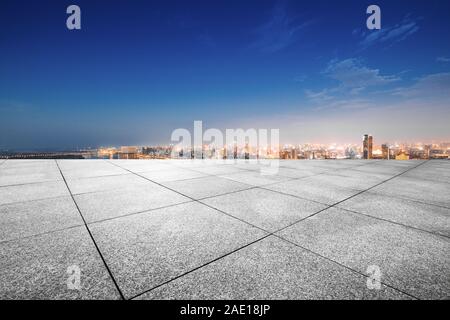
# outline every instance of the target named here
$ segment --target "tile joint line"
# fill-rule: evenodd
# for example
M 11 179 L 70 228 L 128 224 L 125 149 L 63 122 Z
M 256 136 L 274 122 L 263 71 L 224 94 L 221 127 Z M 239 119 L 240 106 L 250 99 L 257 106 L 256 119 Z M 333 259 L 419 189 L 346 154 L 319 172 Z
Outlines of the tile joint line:
M 79 213 L 83 221 L 85 227 L 91 239 L 107 270 L 116 288 L 119 293 L 122 300 L 126 300 L 120 288 L 104 258 L 93 236 L 83 215 L 82 214 L 80 209 L 70 189 L 58 163 L 56 159 L 55 158 L 55 162 L 62 177 L 64 182 Z

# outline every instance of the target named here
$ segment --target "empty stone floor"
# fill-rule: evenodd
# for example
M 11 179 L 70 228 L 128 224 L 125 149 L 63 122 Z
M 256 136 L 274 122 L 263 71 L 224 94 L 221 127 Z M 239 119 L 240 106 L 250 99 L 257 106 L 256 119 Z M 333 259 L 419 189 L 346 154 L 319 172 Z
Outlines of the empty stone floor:
M 0 160 L 0 299 L 450 299 L 450 161 L 316 160 L 261 161 L 244 160 Z

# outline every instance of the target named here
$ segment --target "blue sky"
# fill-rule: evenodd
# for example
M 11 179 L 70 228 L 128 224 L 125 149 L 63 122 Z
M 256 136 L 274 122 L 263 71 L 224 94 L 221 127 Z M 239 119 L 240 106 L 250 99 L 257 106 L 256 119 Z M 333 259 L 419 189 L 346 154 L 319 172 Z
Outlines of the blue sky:
M 1 0 L 0 10 L 0 149 L 67 148 L 107 145 L 126 145 L 168 143 L 173 130 L 181 127 L 191 129 L 194 120 L 202 120 L 205 127 L 230 128 L 279 128 L 282 142 L 291 143 L 322 142 L 358 142 L 363 133 L 373 133 L 376 142 L 450 140 L 450 37 L 450 1 L 423 1 L 266 1 L 262 0 L 194 1 L 41 1 Z M 82 14 L 82 30 L 69 31 L 66 27 L 66 7 L 71 4 L 79 4 Z M 369 4 L 379 4 L 382 14 L 382 30 L 368 30 L 366 9 Z

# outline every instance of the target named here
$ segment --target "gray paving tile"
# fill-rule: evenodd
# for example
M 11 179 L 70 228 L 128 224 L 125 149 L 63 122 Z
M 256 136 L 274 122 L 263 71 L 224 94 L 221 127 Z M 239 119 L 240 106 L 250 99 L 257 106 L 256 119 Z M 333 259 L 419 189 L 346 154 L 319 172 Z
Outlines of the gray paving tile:
M 310 170 L 302 169 L 297 169 L 282 167 L 281 166 L 278 170 L 277 175 L 284 177 L 293 178 L 303 178 L 312 176 L 323 172 L 323 170 L 316 170 L 308 169 Z
M 174 160 L 170 160 L 170 164 L 177 167 L 186 168 L 190 168 L 188 169 L 195 168 L 202 168 L 206 166 L 215 166 L 219 165 L 220 162 L 216 160 L 212 160 L 192 159 L 172 159 Z M 224 164 L 228 162 L 222 162 Z
M 172 168 L 171 161 L 163 160 L 108 160 L 108 163 L 111 164 L 116 165 L 124 169 L 137 173 L 152 171 L 168 170 Z
M 385 183 L 371 190 L 373 192 L 386 195 L 409 198 L 409 199 L 422 201 L 426 203 L 444 206 L 450 208 L 450 189 L 448 183 L 418 179 L 402 176 L 400 176 Z
M 214 166 L 208 166 L 193 168 L 191 169 L 208 175 L 221 175 L 232 174 L 242 172 L 244 171 L 234 165 L 216 165 Z
M 10 204 L 0 205 L 0 242 L 39 234 L 83 224 L 82 220 L 71 197 L 66 196 L 63 197 Z
M 107 161 L 99 159 L 85 159 L 81 160 L 77 159 L 65 159 L 63 160 L 56 160 L 60 169 L 63 171 L 72 170 L 79 170 L 85 168 L 91 168 L 89 169 L 98 168 L 108 168 L 113 166 Z
M 12 241 L 0 244 L 0 299 L 118 299 L 119 295 L 97 251 L 84 226 L 34 237 Z M 67 269 L 72 266 L 78 266 L 80 270 L 80 290 L 70 289 L 67 284 L 70 276 Z
M 394 176 L 404 172 L 414 166 L 420 164 L 420 162 L 406 162 L 407 166 L 389 165 L 384 165 L 380 164 L 364 166 L 357 167 L 351 169 L 353 170 L 361 172 L 376 174 L 383 175 Z
M 0 174 L 0 187 L 6 186 L 35 183 L 54 181 L 58 180 L 62 180 L 60 173 L 55 171 L 43 172 L 44 171 L 38 172 L 34 171 L 29 173 L 23 173 L 17 174 L 15 171 L 17 170 L 8 170 L 8 173 L 2 172 Z
M 63 160 L 65 161 L 58 160 L 58 164 L 66 179 L 70 179 L 85 178 L 102 176 L 113 175 L 128 174 L 129 172 L 125 170 L 113 165 L 107 161 L 99 160 Z
M 96 177 L 73 179 L 66 179 L 72 193 L 75 194 L 104 191 L 111 190 L 122 189 L 126 188 L 130 186 L 135 186 L 137 187 L 147 185 L 150 183 L 142 178 L 131 173 L 127 174 L 121 175 L 113 175 Z
M 319 164 L 315 161 L 301 160 L 297 161 L 287 160 L 280 160 L 280 166 L 286 168 L 296 169 L 303 170 L 310 170 L 311 172 L 318 173 L 323 172 L 330 169 L 331 168 L 324 168 L 323 166 L 317 165 Z
M 231 174 L 223 175 L 218 176 L 224 178 L 253 186 L 261 186 L 281 182 L 290 180 L 290 177 L 281 176 L 276 174 L 274 175 L 264 175 L 257 171 L 248 171 L 244 172 L 240 172 Z
M 27 163 L 19 165 L 15 165 L 7 166 L 0 167 L 0 186 L 4 186 L 22 184 L 43 182 L 59 180 L 63 180 L 62 179 L 61 175 L 54 161 L 50 162 Z
M 445 168 L 450 169 L 450 160 L 432 160 L 427 162 L 421 166 L 422 169 L 433 168 Z
M 408 168 L 413 167 L 419 164 L 424 161 L 414 160 L 408 160 L 406 161 L 402 160 L 403 161 L 388 160 L 390 161 L 382 160 L 383 161 L 377 160 L 376 164 L 381 167 L 395 167 L 407 169 Z
M 322 203 L 331 205 L 339 201 L 341 201 L 360 192 L 361 191 L 357 190 L 330 185 L 319 181 L 311 181 L 309 177 L 308 179 L 294 180 L 264 187 L 270 190 L 273 190 L 300 197 L 306 199 L 316 201 Z
M 338 207 L 366 214 L 424 230 L 441 234 L 450 237 L 450 209 L 443 208 L 424 204 L 404 199 L 384 196 L 374 193 L 366 192 L 337 205 Z
M 2 166 L 2 168 L 8 168 L 31 167 L 45 167 L 50 168 L 55 166 L 55 160 L 37 159 L 8 159 L 10 160 L 6 160 Z
M 381 281 L 419 298 L 430 299 L 448 298 L 450 291 L 450 258 L 448 254 L 450 247 L 450 239 L 383 221 L 337 209 L 331 208 L 303 221 L 280 232 L 279 235 L 324 256 L 356 270 L 365 273 L 368 267 L 374 265 L 380 268 L 382 275 Z
M 386 286 L 382 286 L 381 290 L 368 290 L 367 285 L 367 278 L 293 245 L 272 236 L 236 252 L 191 273 L 138 297 L 138 299 L 282 299 L 407 299 L 408 297 Z
M 170 190 L 147 181 L 147 185 L 137 186 L 127 186 L 120 189 L 101 192 L 75 195 L 75 199 L 86 221 L 89 222 L 112 218 L 128 214 L 145 211 L 172 205 L 192 200 Z
M 214 196 L 231 192 L 247 189 L 253 187 L 250 185 L 241 183 L 227 179 L 213 176 L 215 177 L 208 177 L 188 180 L 167 182 L 161 183 L 164 185 L 183 194 L 195 199 L 199 199 L 207 197 Z
M 315 166 L 314 167 L 319 169 L 323 169 L 327 171 L 331 171 L 342 170 L 348 168 L 354 168 L 358 167 L 362 165 L 366 166 L 375 164 L 376 162 L 377 161 L 367 160 L 362 161 L 354 160 L 349 161 L 343 160 L 308 160 L 311 166 Z
M 248 190 L 207 199 L 201 201 L 213 207 L 223 211 L 268 231 L 273 232 L 327 207 L 327 206 L 270 191 L 261 189 L 252 189 Z
M 247 161 L 238 161 L 234 164 L 234 167 L 247 171 L 253 171 L 260 172 L 264 165 L 255 160 L 249 160 Z
M 300 160 L 280 160 L 282 165 L 294 166 L 298 168 L 306 166 L 310 168 L 320 168 L 326 166 L 328 169 L 342 167 L 342 165 L 340 165 L 344 162 L 335 161 L 331 161 L 313 160 L 304 160 L 306 161 Z
M 229 165 L 235 168 L 243 170 L 245 172 L 254 172 L 262 175 L 269 176 L 275 175 L 279 174 L 279 171 L 282 167 L 279 162 L 280 161 L 265 160 L 247 159 L 249 160 L 236 159 L 235 162 Z
M 64 182 L 62 181 L 56 181 L 52 182 L 49 182 L 30 184 L 11 186 L 0 187 L 0 205 L 5 204 L 28 201 L 42 199 L 58 197 L 63 196 L 70 195 Z
M 264 235 L 263 231 L 197 203 L 190 203 L 116 219 L 90 225 L 93 235 L 114 275 L 124 293 L 128 298 L 160 284 L 255 240 Z
M 140 175 L 145 177 L 151 180 L 159 183 L 164 182 L 183 180 L 194 179 L 208 176 L 207 174 L 190 170 L 174 167 L 174 168 L 162 170 L 158 170 L 140 173 Z
M 334 173 L 326 173 L 308 178 L 303 180 L 304 184 L 308 184 L 311 182 L 318 184 L 333 186 L 339 188 L 345 188 L 362 191 L 372 187 L 384 181 L 376 177 L 371 177 L 366 175 L 358 176 L 354 174 L 349 174 L 338 172 Z
M 393 177 L 394 175 L 386 173 L 373 172 L 361 171 L 355 170 L 355 168 L 348 168 L 350 169 L 337 170 L 339 171 L 331 172 L 327 172 L 327 174 L 329 174 L 349 177 L 362 180 L 367 179 L 374 182 L 379 182 L 384 181 Z
M 407 177 L 422 180 L 427 180 L 439 182 L 443 182 L 450 183 L 450 167 L 444 166 L 427 166 L 419 169 L 421 170 L 412 170 L 404 174 L 403 177 Z

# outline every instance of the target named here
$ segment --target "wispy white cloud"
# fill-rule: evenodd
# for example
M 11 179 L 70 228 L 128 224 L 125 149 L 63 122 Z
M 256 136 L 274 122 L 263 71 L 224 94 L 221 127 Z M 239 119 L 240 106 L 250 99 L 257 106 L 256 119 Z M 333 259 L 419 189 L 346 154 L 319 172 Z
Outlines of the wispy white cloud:
M 349 110 L 355 110 L 370 109 L 376 106 L 371 101 L 367 99 L 357 98 L 351 98 L 347 99 L 332 99 L 316 106 L 313 110 L 342 110 L 340 111 Z
M 254 48 L 266 53 L 272 53 L 277 52 L 286 48 L 298 41 L 300 35 L 300 31 L 312 24 L 312 20 L 306 21 L 299 21 L 299 19 L 290 17 L 284 5 L 278 4 L 273 8 L 269 21 L 268 21 L 254 30 L 254 34 L 256 35 L 256 39 L 249 47 Z
M 437 60 L 435 61 L 439 62 L 446 63 L 450 62 L 450 58 L 442 56 L 435 59 Z
M 327 88 L 318 91 L 308 90 L 308 89 L 304 92 L 307 99 L 312 103 L 315 110 L 330 109 L 337 109 L 343 106 L 340 102 L 343 98 L 337 92 L 339 88 Z
M 343 87 L 352 89 L 353 92 L 362 90 L 369 86 L 384 85 L 399 80 L 398 76 L 393 76 L 381 75 L 379 69 L 372 69 L 363 65 L 363 62 L 359 59 L 352 58 L 340 61 L 336 60 L 331 60 L 323 73 L 329 77 L 338 81 Z
M 450 98 L 450 73 L 439 73 L 433 74 L 426 75 L 418 79 L 413 85 L 409 87 L 405 87 L 397 88 L 392 91 L 393 95 L 409 98 L 431 99 Z
M 321 103 L 332 100 L 334 98 L 330 89 L 324 89 L 319 91 L 315 91 L 307 89 L 306 91 L 305 89 L 305 94 L 308 99 L 317 103 Z
M 355 29 L 351 34 L 358 36 L 362 38 L 359 45 L 364 49 L 377 44 L 391 44 L 402 41 L 406 39 L 421 29 L 415 20 L 414 22 L 410 17 L 407 16 L 399 23 L 393 26 L 389 26 L 383 27 L 379 30 L 372 30 L 367 32 Z
M 399 76 L 389 75 L 382 75 L 379 69 L 372 69 L 363 64 L 363 60 L 353 58 L 342 60 L 333 60 L 329 62 L 322 74 L 328 78 L 336 80 L 337 84 L 333 86 L 327 87 L 317 91 L 309 90 L 305 90 L 305 95 L 308 100 L 316 105 L 315 110 L 330 109 L 336 110 L 351 109 L 367 109 L 375 106 L 372 102 L 362 95 L 365 90 L 373 87 L 378 88 L 395 82 L 400 80 Z

